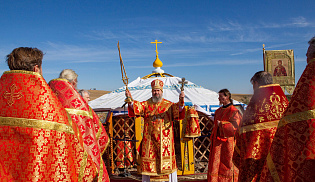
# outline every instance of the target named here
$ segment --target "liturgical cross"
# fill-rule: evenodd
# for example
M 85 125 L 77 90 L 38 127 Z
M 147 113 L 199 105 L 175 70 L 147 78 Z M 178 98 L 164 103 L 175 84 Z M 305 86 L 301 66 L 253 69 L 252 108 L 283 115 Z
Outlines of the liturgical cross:
M 185 79 L 186 78 L 182 78 L 182 81 L 179 81 L 179 84 L 181 84 L 181 91 L 184 91 L 184 85 L 188 83 Z

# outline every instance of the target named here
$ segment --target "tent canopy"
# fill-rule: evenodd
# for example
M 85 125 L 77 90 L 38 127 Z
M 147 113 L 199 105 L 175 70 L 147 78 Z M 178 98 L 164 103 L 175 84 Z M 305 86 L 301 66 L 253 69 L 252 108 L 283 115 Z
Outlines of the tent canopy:
M 163 93 L 163 98 L 164 98 L 172 102 L 179 102 L 179 95 L 181 91 L 181 85 L 179 82 L 183 80 L 178 77 L 157 77 L 143 79 L 139 77 L 137 79 L 128 84 L 128 89 L 129 89 L 134 100 L 140 101 L 144 101 L 148 99 L 152 96 L 151 89 L 151 82 L 156 79 L 160 79 L 164 82 Z M 188 80 L 184 87 L 185 97 L 185 105 L 195 105 L 200 107 L 209 114 L 213 114 L 215 110 L 219 107 L 218 93 L 204 88 L 193 83 Z M 112 110 L 118 112 L 122 112 L 127 109 L 121 107 L 124 105 L 125 95 L 125 91 L 126 87 L 122 87 L 117 89 L 94 100 L 89 102 L 89 105 L 94 109 L 107 109 Z M 244 104 L 234 100 L 234 104 L 239 104 L 243 105 Z

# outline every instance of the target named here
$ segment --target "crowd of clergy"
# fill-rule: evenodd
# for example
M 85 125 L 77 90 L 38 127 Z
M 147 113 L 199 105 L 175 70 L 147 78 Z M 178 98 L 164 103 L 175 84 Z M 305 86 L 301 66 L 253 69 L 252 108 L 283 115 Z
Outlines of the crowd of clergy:
M 77 90 L 77 74 L 71 69 L 62 70 L 58 78 L 51 80 L 47 83 L 42 76 L 42 68 L 43 52 L 37 48 L 21 47 L 13 50 L 6 58 L 10 71 L 5 71 L 0 79 L 0 181 L 89 181 L 106 182 L 110 180 L 103 157 L 104 152 L 110 143 L 110 139 L 97 115 L 88 104 L 90 94 L 84 90 Z M 267 182 L 272 181 L 314 181 L 315 177 L 315 36 L 309 42 L 309 47 L 306 54 L 307 60 L 307 65 L 296 86 L 289 102 L 280 85 L 273 83 L 273 77 L 270 73 L 263 71 L 256 72 L 250 80 L 254 93 L 244 113 L 240 112 L 233 104 L 231 94 L 228 89 L 219 90 L 219 101 L 222 106 L 215 111 L 214 124 L 210 139 L 211 143 L 208 166 L 207 181 L 219 182 L 238 181 L 242 182 L 257 181 Z M 179 95 L 179 102 L 173 103 L 163 98 L 163 81 L 156 79 L 151 82 L 152 92 L 152 98 L 142 102 L 134 100 L 129 90 L 125 92 L 128 105 L 128 116 L 133 117 L 144 117 L 143 138 L 139 148 L 138 173 L 142 175 L 142 181 L 178 181 L 174 142 L 173 121 L 190 118 L 189 122 L 194 123 L 198 126 L 197 112 L 192 108 L 186 111 L 184 101 L 185 95 L 183 89 Z

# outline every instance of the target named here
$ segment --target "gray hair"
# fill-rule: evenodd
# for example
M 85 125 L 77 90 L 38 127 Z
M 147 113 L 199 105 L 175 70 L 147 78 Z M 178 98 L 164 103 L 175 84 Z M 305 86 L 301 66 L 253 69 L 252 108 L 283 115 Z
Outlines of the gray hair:
M 309 59 L 315 58 L 315 35 L 313 38 L 312 37 L 308 43 L 309 45 L 309 49 L 307 57 L 309 57 Z
M 83 97 L 85 92 L 86 93 L 89 95 L 91 95 L 89 94 L 91 93 L 86 90 L 82 89 L 77 92 Z
M 259 86 L 271 84 L 273 84 L 273 82 L 272 75 L 270 73 L 263 71 L 259 71 L 258 73 L 257 71 L 251 79 L 250 81 L 253 85 L 255 81 L 256 82 L 257 82 Z
M 59 78 L 67 79 L 69 82 L 75 81 L 73 80 L 77 79 L 78 75 L 71 69 L 65 69 L 60 73 Z

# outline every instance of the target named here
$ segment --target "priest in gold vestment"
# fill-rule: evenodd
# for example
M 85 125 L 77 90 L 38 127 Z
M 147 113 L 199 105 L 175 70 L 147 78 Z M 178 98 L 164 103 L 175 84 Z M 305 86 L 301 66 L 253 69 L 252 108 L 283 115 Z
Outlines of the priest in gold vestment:
M 315 36 L 309 42 L 309 47 L 306 55 L 307 57 L 307 65 L 297 84 L 287 108 L 282 118 L 279 122 L 278 127 L 265 164 L 261 176 L 261 181 L 283 181 L 281 182 L 298 181 L 309 182 L 314 181 L 315 177 L 315 70 Z
M 233 163 L 232 159 L 234 150 L 235 140 L 235 136 L 238 129 L 242 117 L 238 109 L 233 106 L 233 101 L 230 93 L 228 89 L 223 89 L 219 91 L 219 101 L 223 106 L 215 111 L 214 123 L 214 127 L 211 134 L 210 138 L 211 142 L 209 159 L 207 180 L 210 182 L 219 182 L 224 181 L 228 182 L 233 181 L 237 181 L 238 175 L 239 170 Z
M 4 72 L 0 79 L 0 156 L 0 181 L 92 181 L 96 174 L 95 165 L 84 149 L 82 138 L 76 124 L 71 119 L 63 107 L 42 76 L 42 64 L 43 52 L 35 48 L 21 47 L 13 50 L 11 54 L 7 55 L 7 62 L 11 71 Z
M 260 180 L 260 175 L 276 131 L 279 121 L 288 105 L 288 101 L 280 85 L 273 83 L 272 75 L 269 72 L 259 71 L 251 78 L 251 82 L 253 85 L 254 93 L 244 113 L 240 128 L 239 136 L 237 139 L 237 147 L 239 150 L 234 150 L 234 158 L 238 155 L 240 155 L 239 170 L 239 182 L 252 182 Z
M 77 79 L 78 75 L 73 70 L 69 69 L 64 69 L 60 74 L 59 78 L 51 80 L 49 83 L 49 85 L 73 120 L 78 126 L 83 138 L 84 147 L 87 152 L 95 164 L 97 169 L 98 174 L 97 179 L 98 182 L 109 182 L 109 177 L 102 156 L 105 150 L 109 143 L 109 138 L 106 132 L 104 127 L 96 114 L 89 106 L 86 99 L 85 101 L 76 90 L 77 84 Z
M 128 112 L 130 117 L 139 116 L 144 117 L 144 123 L 143 138 L 141 142 L 140 153 L 140 158 L 138 172 L 142 174 L 142 181 L 177 181 L 177 169 L 175 156 L 174 143 L 173 121 L 177 119 L 184 119 L 185 115 L 183 111 L 184 103 L 184 91 L 181 92 L 178 103 L 173 103 L 167 100 L 162 97 L 164 83 L 161 80 L 157 79 L 151 82 L 152 92 L 152 97 L 146 101 L 141 102 L 135 101 L 128 103 Z M 126 90 L 126 96 L 131 98 L 130 90 Z

